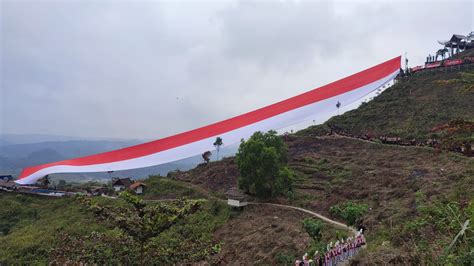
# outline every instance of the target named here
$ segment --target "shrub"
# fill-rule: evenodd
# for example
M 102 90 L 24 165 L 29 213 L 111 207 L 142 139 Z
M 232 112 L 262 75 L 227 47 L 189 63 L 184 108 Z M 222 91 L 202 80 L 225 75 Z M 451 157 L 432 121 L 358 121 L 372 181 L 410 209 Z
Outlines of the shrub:
M 349 201 L 343 204 L 339 204 L 331 207 L 330 209 L 330 213 L 343 219 L 347 224 L 352 226 L 356 224 L 356 223 L 368 210 L 368 205 L 355 203 Z
M 295 255 L 288 253 L 279 253 L 277 254 L 276 255 L 276 260 L 279 264 L 286 265 L 290 265 L 294 264 L 294 262 L 296 255 Z
M 305 218 L 302 223 L 303 227 L 308 234 L 312 239 L 316 241 L 320 241 L 322 237 L 322 230 L 324 226 L 320 221 L 310 218 Z

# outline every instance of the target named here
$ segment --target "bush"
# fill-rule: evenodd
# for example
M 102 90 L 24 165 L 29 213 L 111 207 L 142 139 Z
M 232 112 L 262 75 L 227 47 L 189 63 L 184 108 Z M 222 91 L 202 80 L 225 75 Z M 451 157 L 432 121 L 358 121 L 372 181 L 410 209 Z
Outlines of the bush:
M 295 255 L 288 253 L 279 253 L 277 254 L 276 255 L 276 260 L 279 264 L 284 265 L 293 265 L 296 255 Z
M 313 240 L 318 241 L 320 241 L 322 237 L 322 230 L 324 226 L 320 221 L 310 218 L 305 218 L 303 221 L 303 227 L 305 230 Z
M 362 216 L 368 211 L 368 205 L 364 204 L 360 204 L 351 202 L 346 202 L 346 203 L 333 206 L 330 209 L 330 213 L 343 219 L 347 224 L 351 226 L 355 225 L 357 221 L 359 221 Z
M 286 166 L 288 160 L 287 155 L 287 148 L 281 138 L 277 136 L 275 131 L 269 131 L 268 133 L 256 132 L 246 141 L 242 141 L 236 156 L 237 164 L 240 170 L 239 187 L 248 193 L 263 198 L 281 195 L 287 195 L 287 192 L 292 190 L 292 172 Z

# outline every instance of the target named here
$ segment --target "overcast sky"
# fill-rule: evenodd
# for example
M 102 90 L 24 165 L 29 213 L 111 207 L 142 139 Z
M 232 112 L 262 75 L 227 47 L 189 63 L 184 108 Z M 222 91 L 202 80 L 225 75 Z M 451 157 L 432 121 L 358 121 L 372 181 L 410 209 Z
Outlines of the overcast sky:
M 95 138 L 128 138 L 141 139 L 160 138 L 231 117 L 264 106 L 336 80 L 407 52 L 410 66 L 422 64 L 426 56 L 441 47 L 436 41 L 450 38 L 453 33 L 466 34 L 474 29 L 474 1 L 458 2 L 358 2 L 272 1 L 254 3 L 241 1 L 189 2 L 125 1 L 58 1 L 1 1 L 1 23 L 0 58 L 1 62 L 0 107 L 0 133 L 32 134 L 39 133 Z

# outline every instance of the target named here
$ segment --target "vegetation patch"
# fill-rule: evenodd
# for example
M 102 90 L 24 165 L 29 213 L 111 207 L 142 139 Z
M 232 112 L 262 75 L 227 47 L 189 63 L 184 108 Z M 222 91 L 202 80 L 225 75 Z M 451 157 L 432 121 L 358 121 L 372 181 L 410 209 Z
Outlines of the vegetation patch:
M 474 202 L 472 199 L 468 205 L 462 205 L 446 198 L 442 199 L 437 199 L 431 202 L 428 201 L 424 193 L 418 191 L 417 196 L 416 208 L 419 213 L 417 218 L 411 219 L 400 225 L 399 229 L 401 233 L 392 235 L 392 240 L 395 244 L 407 241 L 413 242 L 415 248 L 414 252 L 426 262 L 430 264 L 434 262 L 445 265 L 468 265 L 474 261 L 474 252 L 472 248 L 474 245 L 474 231 L 471 223 L 474 217 Z
M 143 197 L 146 199 L 170 199 L 183 197 L 186 198 L 204 198 L 205 196 L 200 192 L 190 186 L 178 181 L 156 175 L 149 177 L 146 181 L 146 187 L 145 192 Z
M 331 207 L 330 209 L 330 213 L 344 220 L 348 225 L 352 226 L 356 225 L 359 220 L 363 217 L 363 215 L 367 213 L 368 209 L 368 205 L 366 204 L 354 203 L 349 201 L 345 203 L 336 205 Z
M 237 154 L 236 159 L 240 172 L 239 183 L 239 187 L 247 193 L 263 198 L 274 197 L 280 195 L 288 195 L 292 190 L 293 174 L 291 170 L 286 166 L 288 161 L 287 148 L 281 137 L 277 136 L 275 131 L 270 131 L 266 133 L 256 132 L 246 141 L 242 141 Z

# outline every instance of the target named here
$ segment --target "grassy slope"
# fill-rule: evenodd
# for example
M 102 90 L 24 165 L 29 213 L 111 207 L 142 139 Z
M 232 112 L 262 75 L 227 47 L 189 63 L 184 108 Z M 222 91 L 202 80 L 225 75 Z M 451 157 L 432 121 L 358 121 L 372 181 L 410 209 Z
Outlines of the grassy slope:
M 0 208 L 0 264 L 47 264 L 50 250 L 60 244 L 60 234 L 65 233 L 72 235 L 86 235 L 94 231 L 103 232 L 110 229 L 103 224 L 99 223 L 91 213 L 84 211 L 79 201 L 73 198 L 49 198 L 0 192 L 0 201 L 2 208 Z M 209 201 L 204 204 L 201 210 L 186 218 L 160 236 L 157 242 L 158 246 L 163 245 L 168 248 L 170 259 L 173 252 L 196 252 L 195 257 L 189 258 L 191 260 L 201 260 L 211 254 L 213 243 L 213 232 L 219 227 L 226 222 L 230 214 L 224 203 Z M 190 197 L 199 198 L 200 192 L 172 180 L 164 180 L 157 177 L 153 177 L 146 181 L 149 189 L 143 198 L 154 199 L 186 196 Z M 95 196 L 94 201 L 104 204 L 121 204 L 117 201 Z M 179 250 L 184 242 L 188 250 Z
M 446 123 L 454 119 L 459 118 L 470 120 L 474 119 L 474 109 L 471 105 L 474 101 L 474 91 L 470 83 L 471 89 L 466 89 L 466 83 L 460 82 L 443 82 L 449 80 L 458 79 L 468 82 L 471 81 L 459 72 L 429 72 L 403 79 L 370 102 L 357 109 L 332 118 L 323 125 L 311 127 L 298 133 L 300 135 L 322 135 L 329 132 L 329 126 L 336 127 L 354 135 L 370 134 L 375 136 L 384 135 L 398 136 L 407 139 L 415 138 L 421 140 L 427 139 L 431 134 L 429 130 L 438 125 Z M 469 69 L 463 69 L 465 73 L 474 73 L 474 65 Z
M 0 192 L 0 200 L 1 204 L 0 213 L 0 225 L 4 234 L 0 234 L 0 264 L 4 263 L 8 264 L 15 263 L 46 263 L 48 258 L 49 250 L 58 244 L 58 233 L 64 233 L 82 235 L 87 234 L 93 230 L 100 231 L 106 230 L 103 226 L 97 224 L 91 215 L 83 212 L 77 202 L 71 198 L 60 199 L 10 194 L 11 193 Z

